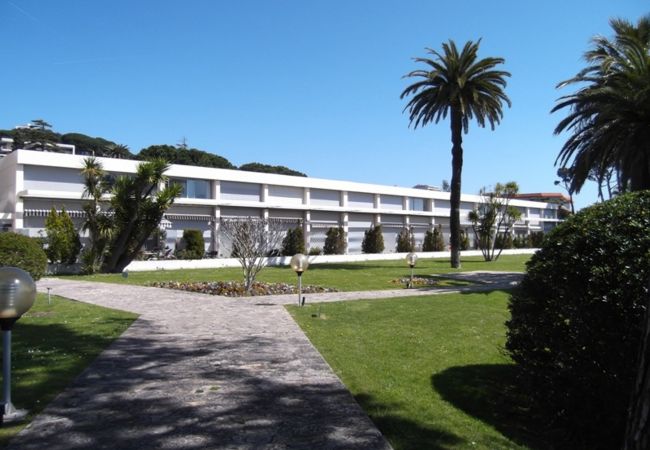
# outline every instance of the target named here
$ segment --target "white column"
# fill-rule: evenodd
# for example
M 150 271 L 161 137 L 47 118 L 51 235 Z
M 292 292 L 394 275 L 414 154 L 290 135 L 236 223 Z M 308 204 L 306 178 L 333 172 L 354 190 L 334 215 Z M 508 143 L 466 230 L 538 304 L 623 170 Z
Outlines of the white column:
M 220 206 L 213 206 L 213 217 L 211 227 L 211 251 L 215 253 L 219 257 L 219 241 L 220 219 Z
M 261 199 L 260 199 L 262 203 L 266 203 L 268 199 L 268 195 L 269 189 L 268 184 L 262 184 L 261 187 Z
M 403 210 L 408 211 L 409 209 L 409 197 L 407 196 L 403 196 L 403 206 L 402 204 Z
M 24 190 L 24 167 L 21 163 L 16 166 L 15 183 L 15 187 L 14 196 L 15 200 L 12 224 L 14 232 L 19 232 L 24 226 L 24 202 L 22 197 L 19 197 L 18 193 Z
M 347 207 L 348 203 L 348 192 L 346 191 L 341 191 L 340 194 L 340 206 L 343 207 Z
M 380 194 L 375 194 L 374 197 L 374 208 L 376 209 L 380 209 L 381 205 Z
M 303 190 L 303 205 L 310 205 L 310 188 L 306 187 L 304 187 Z
M 345 244 L 345 249 L 344 254 L 348 254 L 349 240 L 348 234 L 349 228 L 349 216 L 347 212 L 343 212 L 340 219 L 341 221 L 341 226 L 343 230 L 344 234 Z
M 211 194 L 211 198 L 218 201 L 220 200 L 220 181 L 218 180 L 213 180 L 211 184 L 211 190 L 212 190 Z
M 303 233 L 304 237 L 305 249 L 308 253 L 311 247 L 310 243 L 311 233 L 311 224 L 310 211 L 306 210 L 303 214 Z

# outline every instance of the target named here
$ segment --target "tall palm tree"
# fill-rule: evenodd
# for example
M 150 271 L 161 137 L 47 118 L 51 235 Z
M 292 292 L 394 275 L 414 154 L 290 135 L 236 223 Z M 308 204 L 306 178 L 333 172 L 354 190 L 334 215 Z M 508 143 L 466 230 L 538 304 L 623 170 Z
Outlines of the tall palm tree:
M 502 106 L 505 102 L 509 107 L 511 102 L 504 92 L 506 84 L 505 78 L 511 76 L 508 72 L 494 69 L 498 65 L 504 63 L 504 58 L 490 58 L 478 59 L 479 42 L 468 41 L 460 53 L 452 40 L 442 45 L 443 49 L 442 54 L 432 49 L 426 49 L 434 58 L 414 58 L 415 62 L 427 64 L 427 68 L 410 72 L 404 77 L 412 77 L 420 79 L 406 88 L 402 93 L 400 98 L 412 96 L 404 110 L 408 110 L 410 123 L 415 128 L 450 117 L 452 148 L 452 170 L 450 202 L 451 206 L 450 221 L 451 267 L 460 268 L 460 208 L 461 180 L 463 159 L 462 134 L 468 132 L 469 121 L 474 118 L 480 127 L 484 127 L 487 121 L 493 130 L 503 117 Z
M 561 97 L 552 112 L 568 109 L 570 113 L 556 126 L 555 135 L 567 131 L 571 133 L 555 161 L 563 167 L 570 167 L 573 175 L 571 190 L 578 192 L 590 175 L 602 184 L 608 173 L 614 169 L 620 176 L 621 182 L 620 191 L 650 189 L 650 15 L 640 19 L 636 25 L 622 19 L 611 19 L 610 24 L 615 33 L 613 40 L 598 35 L 592 39 L 592 48 L 583 55 L 589 65 L 574 77 L 559 84 L 558 88 L 578 84 L 580 88 L 573 94 Z

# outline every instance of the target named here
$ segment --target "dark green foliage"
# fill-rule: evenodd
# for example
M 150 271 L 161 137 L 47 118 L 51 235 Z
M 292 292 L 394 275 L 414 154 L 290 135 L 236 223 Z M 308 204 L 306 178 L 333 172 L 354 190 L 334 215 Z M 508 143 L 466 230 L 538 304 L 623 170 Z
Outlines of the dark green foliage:
M 581 211 L 547 234 L 540 251 L 534 255 L 528 264 L 527 273 L 520 287 L 511 297 L 506 349 L 522 371 L 536 413 L 545 414 L 547 423 L 572 432 L 573 441 L 566 448 L 619 448 L 623 440 L 627 407 L 636 373 L 637 361 L 650 274 L 650 191 L 624 195 Z
M 364 236 L 362 243 L 362 252 L 368 254 L 376 254 L 384 252 L 384 242 L 382 232 L 381 225 L 376 225 L 365 231 Z
M 496 240 L 495 246 L 496 248 L 505 249 L 512 249 L 514 246 L 512 235 L 509 233 L 505 233 L 507 234 L 501 234 L 497 235 Z
M 301 172 L 290 169 L 284 166 L 276 166 L 264 164 L 254 162 L 245 164 L 239 167 L 239 170 L 266 173 L 270 173 L 295 176 L 307 177 L 307 175 Z
M 513 247 L 517 249 L 529 248 L 529 237 L 524 235 L 515 235 L 514 239 L 513 240 Z
M 328 229 L 324 246 L 323 251 L 324 255 L 344 254 L 346 245 L 345 239 L 345 235 L 344 231 L 342 227 L 333 227 Z
M 305 252 L 304 236 L 302 227 L 296 227 L 296 228 L 288 230 L 282 242 L 282 256 L 292 256 L 299 253 L 304 254 Z
M 92 137 L 79 133 L 66 133 L 61 136 L 61 142 L 67 144 L 71 144 L 76 146 L 76 153 L 92 155 L 99 157 L 108 157 L 126 159 L 132 159 L 135 157 L 129 152 L 128 147 L 105 139 L 100 137 Z
M 529 247 L 534 248 L 539 248 L 542 246 L 545 235 L 542 231 L 537 231 L 539 232 L 534 232 L 529 235 Z
M 205 252 L 205 242 L 202 231 L 195 229 L 188 229 L 183 231 L 181 250 L 176 253 L 177 258 L 182 259 L 202 259 Z
M 426 252 L 437 251 L 444 251 L 444 241 L 441 224 L 437 226 L 432 230 L 428 230 L 425 235 L 423 246 L 422 250 Z
M 54 263 L 73 264 L 75 263 L 81 249 L 81 244 L 78 233 L 74 226 L 73 221 L 63 208 L 60 213 L 53 207 L 45 220 L 45 227 L 47 248 L 45 250 L 50 262 Z
M 236 169 L 227 159 L 215 154 L 192 148 L 177 147 L 169 145 L 153 145 L 141 150 L 135 157 L 140 160 L 150 161 L 156 159 L 162 159 L 171 164 L 178 164 L 229 169 Z
M 319 247 L 311 247 L 309 251 L 309 255 L 311 256 L 315 256 L 320 255 L 323 253 L 322 249 Z
M 470 245 L 469 236 L 466 228 L 465 230 L 461 230 L 460 235 L 460 248 L 462 251 L 469 250 Z
M 396 252 L 401 253 L 406 253 L 415 251 L 415 237 L 413 233 L 412 227 L 407 228 L 403 228 L 398 235 L 396 239 Z
M 47 257 L 43 249 L 38 240 L 19 234 L 11 232 L 2 232 L 0 235 L 0 266 L 16 267 L 29 272 L 35 281 L 40 279 L 45 273 L 47 265 Z

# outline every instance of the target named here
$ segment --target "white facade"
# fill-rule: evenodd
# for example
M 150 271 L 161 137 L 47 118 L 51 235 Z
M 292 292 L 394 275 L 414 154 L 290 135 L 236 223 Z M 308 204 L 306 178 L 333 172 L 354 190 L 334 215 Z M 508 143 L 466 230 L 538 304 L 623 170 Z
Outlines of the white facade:
M 425 232 L 435 226 L 442 225 L 446 244 L 449 238 L 449 193 L 430 190 L 261 173 L 178 165 L 171 165 L 167 175 L 171 180 L 182 184 L 184 193 L 165 214 L 168 244 L 172 247 L 186 229 L 202 229 L 207 251 L 219 256 L 230 256 L 221 252 L 218 229 L 219 219 L 223 217 L 253 217 L 281 219 L 288 227 L 303 226 L 307 248 L 323 247 L 326 231 L 331 227 L 341 226 L 346 233 L 348 254 L 361 253 L 361 243 L 365 230 L 376 224 L 382 224 L 386 253 L 395 252 L 397 234 L 404 227 L 411 226 L 415 233 L 417 247 L 421 246 Z M 80 173 L 84 156 L 25 150 L 17 150 L 0 159 L 0 227 L 35 236 L 44 228 L 44 220 L 52 206 L 65 209 L 77 223 L 81 224 L 83 180 Z M 546 231 L 557 224 L 557 205 L 523 200 L 512 200 L 511 204 L 520 208 L 524 216 L 515 226 L 515 233 L 526 234 L 535 231 Z M 107 172 L 117 175 L 134 173 L 139 161 L 105 158 L 97 158 Z M 465 195 L 461 196 L 461 225 L 471 231 L 467 215 L 481 199 L 480 195 Z

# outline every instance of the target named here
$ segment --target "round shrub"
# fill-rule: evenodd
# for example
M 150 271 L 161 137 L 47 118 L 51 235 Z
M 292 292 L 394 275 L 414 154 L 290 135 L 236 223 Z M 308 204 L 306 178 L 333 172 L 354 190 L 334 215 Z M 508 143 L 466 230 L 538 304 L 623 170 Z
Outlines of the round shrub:
M 16 267 L 28 271 L 34 280 L 38 280 L 45 274 L 47 266 L 47 257 L 42 247 L 37 240 L 23 235 L 10 232 L 2 232 L 0 235 L 0 266 Z
M 205 243 L 203 235 L 201 231 L 196 229 L 188 229 L 183 231 L 182 244 L 183 249 L 177 252 L 177 257 L 180 259 L 186 259 L 190 260 L 203 258 L 205 251 Z
M 546 236 L 541 250 L 532 257 L 527 267 L 527 272 L 519 288 L 510 298 L 511 319 L 507 323 L 507 350 L 520 369 L 536 412 L 557 430 L 570 430 L 557 439 L 567 440 L 572 448 L 619 448 L 623 441 L 627 408 L 636 374 L 637 362 L 650 275 L 650 191 L 625 195 L 587 209 L 573 216 Z

